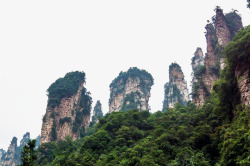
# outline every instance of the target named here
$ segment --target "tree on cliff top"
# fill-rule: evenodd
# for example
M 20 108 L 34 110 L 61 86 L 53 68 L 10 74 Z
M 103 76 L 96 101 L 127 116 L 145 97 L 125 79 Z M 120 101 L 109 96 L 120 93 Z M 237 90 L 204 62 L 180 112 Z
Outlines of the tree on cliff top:
M 22 155 L 21 158 L 22 162 L 21 166 L 33 166 L 35 161 L 36 161 L 37 157 L 37 151 L 35 149 L 36 145 L 36 141 L 34 138 L 33 140 L 29 140 L 27 144 L 23 147 L 22 151 Z
M 114 85 L 116 84 L 121 80 L 123 80 L 125 83 L 126 81 L 129 77 L 138 77 L 142 79 L 146 79 L 151 81 L 152 85 L 151 86 L 154 84 L 154 80 L 151 74 L 149 73 L 145 70 L 141 70 L 136 67 L 132 67 L 126 72 L 120 72 L 118 77 L 114 79 L 110 85 L 110 87 L 116 86 Z
M 49 105 L 52 109 L 53 108 L 59 105 L 61 101 L 62 98 L 66 97 L 70 97 L 75 94 L 76 94 L 79 87 L 85 80 L 85 74 L 84 72 L 74 71 L 76 72 L 71 72 L 66 74 L 64 78 L 60 78 L 56 80 L 53 84 L 51 84 L 47 91 L 49 99 L 48 100 L 48 107 Z

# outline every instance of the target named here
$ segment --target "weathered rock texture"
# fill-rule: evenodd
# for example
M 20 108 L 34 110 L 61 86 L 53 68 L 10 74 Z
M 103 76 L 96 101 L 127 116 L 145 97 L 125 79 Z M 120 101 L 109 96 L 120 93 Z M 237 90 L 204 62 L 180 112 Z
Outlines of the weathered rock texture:
M 52 96 L 56 96 L 60 94 L 60 89 L 65 87 L 65 91 L 71 92 L 70 89 L 72 87 L 76 88 L 76 92 L 72 92 L 70 96 L 65 97 L 65 95 L 60 97 L 60 101 L 57 105 L 50 104 L 50 93 L 49 95 L 48 104 L 45 115 L 43 119 L 41 134 L 41 144 L 52 141 L 64 140 L 68 136 L 75 140 L 81 137 L 89 125 L 90 121 L 90 112 L 92 100 L 85 88 L 83 87 L 85 78 L 85 73 L 73 72 L 66 74 L 65 78 L 58 79 L 55 83 L 50 86 L 57 90 L 52 90 L 50 91 L 56 93 Z M 59 79 L 62 83 L 57 83 Z
M 3 160 L 6 154 L 6 151 L 2 149 L 0 149 L 0 166 L 4 165 L 3 164 Z
M 235 71 L 235 75 L 237 79 L 238 87 L 240 93 L 240 97 L 241 103 L 247 106 L 250 105 L 250 63 L 246 61 L 245 62 L 241 62 L 237 64 Z
M 183 105 L 187 105 L 186 104 L 189 100 L 189 95 L 187 86 L 187 82 L 185 81 L 183 72 L 182 72 L 181 68 L 178 64 L 174 63 L 172 63 L 169 67 L 169 82 L 165 84 L 164 89 L 165 87 L 165 91 L 163 105 L 163 111 L 164 111 L 168 108 L 173 108 L 174 106 L 174 104 L 179 103 Z
M 218 44 L 224 47 L 225 47 L 227 43 L 231 41 L 231 37 L 228 26 L 227 26 L 225 17 L 222 10 L 218 8 L 216 11 L 216 18 L 215 23 L 216 31 L 216 35 L 218 40 Z
M 41 137 L 40 134 L 36 139 L 36 145 L 35 143 L 36 147 L 35 146 L 36 150 L 40 145 L 40 141 Z
M 213 17 L 214 25 L 210 23 L 206 25 L 206 33 L 207 51 L 206 55 L 204 59 L 204 65 L 199 68 L 194 68 L 192 64 L 194 72 L 194 76 L 193 81 L 192 93 L 192 97 L 193 101 L 196 105 L 200 107 L 205 103 L 205 99 L 209 96 L 212 90 L 214 82 L 219 79 L 219 74 L 220 70 L 226 66 L 225 60 L 223 56 L 223 51 L 228 42 L 232 39 L 242 26 L 242 22 L 240 16 L 234 11 L 224 16 L 222 9 L 218 7 L 216 9 L 216 15 L 217 16 Z
M 146 70 L 141 70 L 135 67 L 134 68 L 130 68 L 127 72 L 121 72 L 118 77 L 114 80 L 112 82 L 110 85 L 110 93 L 109 108 L 109 112 L 118 111 L 123 110 L 121 111 L 126 111 L 130 109 L 146 110 L 150 110 L 150 108 L 148 102 L 151 94 L 150 93 L 151 87 L 153 84 L 153 80 L 152 75 L 145 71 Z
M 225 14 L 225 18 L 226 20 L 227 26 L 230 32 L 231 39 L 235 38 L 234 37 L 238 32 L 241 28 L 243 28 L 242 20 L 240 15 L 238 13 L 237 15 L 237 10 L 234 10 L 229 13 Z
M 21 152 L 23 147 L 27 144 L 30 139 L 30 134 L 28 131 L 25 135 L 24 133 L 22 140 L 20 142 L 20 146 L 17 146 L 17 138 L 15 137 L 14 136 L 9 147 L 8 148 L 7 154 L 6 152 L 3 158 L 2 156 L 2 161 L 0 163 L 4 166 L 16 166 L 20 164 L 21 164 Z
M 27 144 L 30 139 L 30 134 L 28 131 L 27 133 L 23 135 L 23 138 L 20 142 L 20 147 L 21 149 Z
M 15 137 L 14 136 L 9 147 L 8 146 L 8 150 L 3 160 L 3 166 L 15 166 L 19 164 L 19 162 L 17 158 L 15 157 L 15 153 L 16 154 L 18 150 L 17 145 L 17 138 Z
M 195 105 L 199 106 L 204 104 L 206 96 L 207 96 L 207 92 L 202 88 L 198 88 L 198 87 L 201 82 L 201 77 L 198 76 L 203 73 L 202 69 L 205 70 L 204 61 L 204 57 L 202 49 L 198 47 L 196 50 L 192 59 L 192 63 L 191 63 L 193 71 L 192 74 L 193 78 L 192 79 L 192 86 L 193 84 L 192 91 L 192 99 L 195 104 Z
M 194 55 L 194 57 L 192 59 L 192 63 L 191 63 L 193 71 L 192 73 L 193 77 L 195 72 L 202 66 L 204 66 L 204 55 L 202 49 L 199 47 L 198 47 L 195 52 Z M 196 82 L 198 80 L 194 80 L 197 78 L 194 77 L 193 78 L 192 82 Z
M 101 102 L 100 101 L 99 99 L 96 103 L 96 104 L 93 110 L 92 122 L 94 123 L 98 123 L 98 119 L 99 117 L 103 117 L 102 106 Z

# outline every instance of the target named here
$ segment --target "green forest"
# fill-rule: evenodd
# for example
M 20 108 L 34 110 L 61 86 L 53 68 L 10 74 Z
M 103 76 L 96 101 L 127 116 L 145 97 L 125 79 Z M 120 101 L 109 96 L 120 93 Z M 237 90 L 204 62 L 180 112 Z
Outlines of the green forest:
M 99 117 L 99 122 L 94 124 L 84 133 L 80 139 L 74 141 L 69 137 L 63 141 L 43 143 L 35 152 L 30 141 L 31 146 L 25 146 L 22 156 L 22 161 L 31 165 L 57 165 L 74 166 L 78 165 L 89 166 L 112 166 L 116 165 L 127 166 L 208 166 L 212 165 L 221 166 L 230 166 L 239 165 L 246 166 L 250 165 L 250 107 L 240 103 L 237 82 L 240 78 L 235 78 L 235 69 L 238 62 L 243 61 L 249 64 L 250 44 L 250 26 L 242 29 L 226 47 L 223 55 L 226 59 L 227 65 L 220 73 L 220 78 L 214 85 L 214 89 L 204 105 L 198 109 L 193 103 L 188 102 L 186 106 L 177 103 L 175 107 L 164 112 L 159 111 L 154 113 L 147 111 L 130 110 L 108 113 L 103 117 Z

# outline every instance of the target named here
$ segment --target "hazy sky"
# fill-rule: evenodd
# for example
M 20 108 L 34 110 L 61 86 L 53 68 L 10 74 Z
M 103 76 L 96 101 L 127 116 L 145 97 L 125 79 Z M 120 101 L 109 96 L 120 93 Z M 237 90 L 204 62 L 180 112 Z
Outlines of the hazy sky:
M 206 23 L 214 14 L 215 5 L 221 6 L 225 13 L 229 12 L 232 8 L 237 9 L 242 16 L 244 26 L 250 25 L 250 10 L 246 8 L 246 0 L 180 0 L 176 1 L 156 0 L 121 0 L 59 1 L 46 0 L 40 1 L 29 0 L 31 1 L 9 0 L 0 2 L 0 105 L 0 148 L 7 149 L 13 136 L 18 136 L 18 143 L 25 132 L 30 131 L 32 139 L 40 134 L 43 114 L 45 114 L 47 101 L 46 91 L 50 84 L 60 77 L 64 76 L 68 72 L 77 70 L 86 72 L 86 87 L 92 93 L 93 105 L 100 99 L 103 106 L 104 113 L 108 112 L 109 86 L 113 79 L 118 76 L 119 72 L 134 66 L 148 71 L 154 77 L 155 83 L 152 88 L 149 104 L 154 112 L 162 109 L 162 103 L 164 95 L 163 85 L 168 81 L 168 67 L 173 62 L 177 62 L 181 66 L 189 85 L 191 80 L 191 59 L 198 45 L 206 53 L 206 46 L 204 32 Z

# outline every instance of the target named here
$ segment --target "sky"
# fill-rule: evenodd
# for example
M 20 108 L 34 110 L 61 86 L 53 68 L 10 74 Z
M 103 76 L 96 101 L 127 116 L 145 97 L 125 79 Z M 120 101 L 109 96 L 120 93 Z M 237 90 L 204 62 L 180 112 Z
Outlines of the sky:
M 46 111 L 47 99 L 47 89 L 54 81 L 69 72 L 78 70 L 86 72 L 86 87 L 91 93 L 93 100 L 93 107 L 97 100 L 101 100 L 104 113 L 108 113 L 109 85 L 118 75 L 121 71 L 125 71 L 134 66 L 146 70 L 152 74 L 155 83 L 152 87 L 149 103 L 152 112 L 162 109 L 162 103 L 164 95 L 164 85 L 168 80 L 168 67 L 173 62 L 177 62 L 182 68 L 189 86 L 191 79 L 191 59 L 197 47 L 201 47 L 206 52 L 205 28 L 206 22 L 215 14 L 214 9 L 217 5 L 221 7 L 225 13 L 230 12 L 232 8 L 237 9 L 242 18 L 244 27 L 250 24 L 250 10 L 246 8 L 246 0 L 191 0 L 187 1 L 181 0 L 172 1 L 160 0 L 122 0 L 98 0 L 84 1 L 80 0 L 70 1 L 56 1 L 46 0 L 40 1 L 28 0 L 9 0 L 0 2 L 0 148 L 7 149 L 13 136 L 18 137 L 18 143 L 26 132 L 30 132 L 33 139 L 41 133 L 42 118 Z

